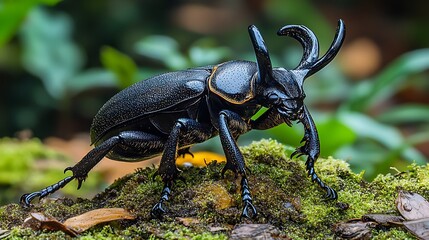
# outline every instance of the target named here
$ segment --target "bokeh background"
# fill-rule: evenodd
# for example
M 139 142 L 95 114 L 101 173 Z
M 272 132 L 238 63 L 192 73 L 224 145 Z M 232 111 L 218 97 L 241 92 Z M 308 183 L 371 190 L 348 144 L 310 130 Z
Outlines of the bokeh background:
M 247 25 L 256 24 L 264 37 L 274 65 L 293 69 L 301 58 L 302 48 L 295 40 L 275 35 L 278 29 L 286 24 L 303 24 L 314 31 L 320 42 L 321 55 L 325 53 L 334 36 L 338 19 L 344 19 L 347 29 L 346 40 L 339 54 L 333 62 L 305 82 L 306 100 L 319 131 L 322 157 L 332 156 L 348 161 L 354 172 L 362 172 L 369 181 L 380 173 L 405 171 L 408 164 L 425 164 L 429 158 L 429 17 L 427 13 L 428 1 L 288 0 L 179 1 L 83 0 L 0 0 L 0 138 L 0 189 L 2 202 L 14 201 L 24 191 L 31 191 L 62 178 L 62 169 L 78 160 L 90 149 L 88 133 L 93 117 L 104 102 L 120 90 L 138 81 L 159 73 L 212 64 L 234 59 L 256 60 L 247 32 Z M 298 146 L 303 135 L 302 126 L 298 124 L 293 127 L 282 126 L 266 131 L 253 131 L 240 138 L 240 145 L 263 138 L 272 138 L 294 147 Z M 103 161 L 104 166 L 99 168 L 82 187 L 97 191 L 115 178 L 145 163 L 129 164 Z M 197 146 L 193 151 L 209 151 L 222 154 L 218 138 Z M 91 178 L 105 183 L 92 183 Z M 54 163 L 45 159 L 58 159 Z M 73 185 L 69 193 L 76 192 Z

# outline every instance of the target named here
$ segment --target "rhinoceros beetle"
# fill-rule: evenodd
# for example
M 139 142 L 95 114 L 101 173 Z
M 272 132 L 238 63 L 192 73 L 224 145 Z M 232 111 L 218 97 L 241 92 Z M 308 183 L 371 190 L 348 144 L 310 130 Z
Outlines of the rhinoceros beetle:
M 189 150 L 193 144 L 200 143 L 218 135 L 227 159 L 222 175 L 229 170 L 241 176 L 241 196 L 243 204 L 242 217 L 254 217 L 258 214 L 253 204 L 247 177 L 245 162 L 236 142 L 239 136 L 253 129 L 265 130 L 284 123 L 290 126 L 294 120 L 303 123 L 305 132 L 302 142 L 306 142 L 291 155 L 307 155 L 306 168 L 311 179 L 326 191 L 327 198 L 337 199 L 337 192 L 327 185 L 319 178 L 314 169 L 314 164 L 320 154 L 320 145 L 316 127 L 308 110 L 304 103 L 305 94 L 303 88 L 304 80 L 324 67 L 336 56 L 344 40 L 345 30 L 343 21 L 339 20 L 335 37 L 328 51 L 320 59 L 318 40 L 312 31 L 302 25 L 286 25 L 276 33 L 280 36 L 289 36 L 297 40 L 303 47 L 303 56 L 296 69 L 273 68 L 267 48 L 258 29 L 251 24 L 248 29 L 256 56 L 256 62 L 244 61 L 231 61 L 212 66 L 201 67 L 162 74 L 137 83 L 118 93 L 105 103 L 94 118 L 90 132 L 92 143 L 96 146 L 82 160 L 72 167 L 66 168 L 64 172 L 71 170 L 73 175 L 41 190 L 21 196 L 21 203 L 26 206 L 30 206 L 31 201 L 37 197 L 41 198 L 58 190 L 74 179 L 78 180 L 78 190 L 91 169 L 105 156 L 113 160 L 134 162 L 147 159 L 163 153 L 157 174 L 161 177 L 164 184 L 160 199 L 151 210 L 151 216 L 160 218 L 165 211 L 163 205 L 170 195 L 173 182 L 180 177 L 175 162 L 178 155 L 192 154 Z M 268 109 L 254 121 L 251 117 L 263 107 Z

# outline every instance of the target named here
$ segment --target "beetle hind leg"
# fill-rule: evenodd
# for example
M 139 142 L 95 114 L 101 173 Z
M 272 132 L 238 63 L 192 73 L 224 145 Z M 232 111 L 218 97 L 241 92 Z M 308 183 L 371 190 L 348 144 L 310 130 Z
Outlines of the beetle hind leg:
M 20 200 L 21 204 L 25 206 L 31 206 L 31 201 L 37 197 L 42 198 L 57 191 L 65 186 L 75 178 L 78 182 L 78 189 L 80 188 L 83 182 L 86 178 L 90 170 L 97 164 L 116 146 L 122 144 L 126 145 L 132 143 L 136 143 L 149 142 L 153 144 L 159 143 L 160 138 L 156 136 L 142 132 L 132 131 L 125 131 L 120 133 L 116 136 L 113 136 L 104 141 L 93 149 L 86 155 L 77 164 L 72 167 L 67 167 L 63 172 L 70 171 L 74 174 L 73 175 L 65 178 L 62 180 L 39 191 L 23 195 Z
M 57 191 L 65 186 L 74 179 L 78 179 L 78 189 L 81 187 L 82 183 L 86 178 L 88 173 L 114 146 L 120 142 L 121 138 L 119 136 L 115 136 L 108 139 L 98 146 L 93 149 L 86 155 L 82 159 L 82 160 L 72 167 L 67 167 L 63 172 L 69 171 L 69 170 L 73 172 L 73 175 L 65 178 L 62 180 L 39 191 L 23 195 L 20 200 L 21 204 L 28 207 L 31 206 L 31 202 L 34 198 L 39 197 L 39 199 L 44 197 Z
M 40 199 L 56 191 L 65 186 L 71 181 L 75 178 L 73 176 L 69 176 L 58 182 L 54 184 L 44 188 L 39 191 L 34 192 L 22 195 L 20 199 L 20 203 L 24 206 L 26 207 L 30 207 L 31 206 L 31 202 L 34 198 L 39 197 L 39 199 Z

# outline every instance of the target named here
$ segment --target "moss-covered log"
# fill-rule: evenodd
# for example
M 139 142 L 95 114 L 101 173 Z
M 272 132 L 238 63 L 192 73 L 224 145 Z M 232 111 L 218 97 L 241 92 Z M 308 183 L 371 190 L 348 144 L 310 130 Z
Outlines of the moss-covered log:
M 169 239 L 226 239 L 237 234 L 233 229 L 245 223 L 267 224 L 275 236 L 296 239 L 331 239 L 335 237 L 332 227 L 336 223 L 359 217 L 369 213 L 383 213 L 398 214 L 394 202 L 399 189 L 416 192 L 427 198 L 429 194 L 429 167 L 412 165 L 406 173 L 381 175 L 372 182 L 366 182 L 362 177 L 364 173 L 356 174 L 352 172 L 345 161 L 330 158 L 318 160 L 315 167 L 321 178 L 329 185 L 338 191 L 339 197 L 337 201 L 324 200 L 324 192 L 313 183 L 306 174 L 303 158 L 295 159 L 287 158 L 294 149 L 282 145 L 272 140 L 262 140 L 242 148 L 250 173 L 248 177 L 255 205 L 259 213 L 255 220 L 240 220 L 241 207 L 239 180 L 229 173 L 224 180 L 219 176 L 224 163 L 211 163 L 205 168 L 184 168 L 182 174 L 186 182 L 178 181 L 175 185 L 170 199 L 167 204 L 167 212 L 163 220 L 150 219 L 150 210 L 157 201 L 163 186 L 159 178 L 151 179 L 156 170 L 152 168 L 139 170 L 118 180 L 104 191 L 91 199 L 47 199 L 38 203 L 31 209 L 26 209 L 17 204 L 10 204 L 0 208 L 0 229 L 11 230 L 9 237 L 48 238 L 56 237 L 61 238 L 69 236 L 62 232 L 36 231 L 21 227 L 24 219 L 28 217 L 30 212 L 41 212 L 53 217 L 61 222 L 69 218 L 97 208 L 126 208 L 136 216 L 136 220 L 123 220 L 95 226 L 79 235 L 88 238 L 112 237 L 152 239 L 162 238 Z M 386 229 L 373 229 L 371 234 L 374 239 L 394 238 L 399 239 L 414 237 L 401 228 L 388 228 Z

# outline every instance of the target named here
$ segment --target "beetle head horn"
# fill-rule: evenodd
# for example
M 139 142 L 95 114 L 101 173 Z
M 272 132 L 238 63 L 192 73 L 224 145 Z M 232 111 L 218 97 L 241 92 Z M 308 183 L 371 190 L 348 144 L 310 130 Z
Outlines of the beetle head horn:
M 248 29 L 249 33 L 253 46 L 257 60 L 259 79 L 260 82 L 267 82 L 273 76 L 272 71 L 272 66 L 268 51 L 264 41 L 259 31 L 256 26 L 252 25 L 250 25 Z
M 334 39 L 330 47 L 326 53 L 319 59 L 319 44 L 317 39 L 313 32 L 305 26 L 295 25 L 291 25 L 285 26 L 280 29 L 277 34 L 280 36 L 289 36 L 294 38 L 300 42 L 303 47 L 304 51 L 303 57 L 298 65 L 294 70 L 304 70 L 308 71 L 305 75 L 304 79 L 318 71 L 331 62 L 338 52 L 343 42 L 345 35 L 345 27 L 344 23 L 341 19 L 338 21 L 338 25 Z

